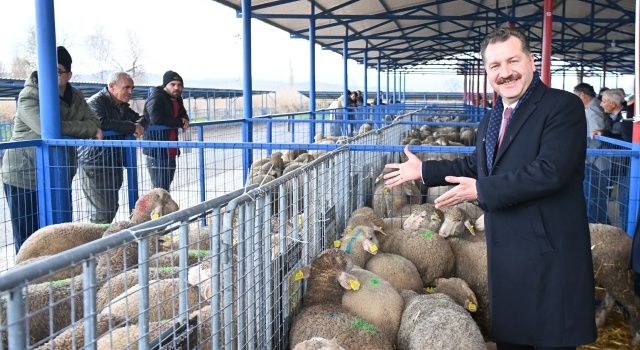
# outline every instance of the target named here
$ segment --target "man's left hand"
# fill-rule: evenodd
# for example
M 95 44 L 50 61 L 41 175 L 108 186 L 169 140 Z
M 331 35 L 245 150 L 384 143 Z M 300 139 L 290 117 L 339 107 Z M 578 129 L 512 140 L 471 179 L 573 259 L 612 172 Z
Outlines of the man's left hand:
M 442 208 L 458 204 L 467 201 L 473 201 L 477 199 L 476 179 L 467 177 L 462 177 L 446 176 L 445 181 L 458 185 L 443 194 L 434 200 L 435 208 Z

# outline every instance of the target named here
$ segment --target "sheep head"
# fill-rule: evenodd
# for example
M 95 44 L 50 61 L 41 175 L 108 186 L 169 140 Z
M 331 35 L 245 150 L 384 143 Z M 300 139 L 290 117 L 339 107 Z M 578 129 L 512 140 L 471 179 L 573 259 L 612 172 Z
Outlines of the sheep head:
M 358 279 L 350 273 L 353 267 L 353 263 L 350 258 L 345 252 L 335 249 L 327 249 L 321 253 L 313 260 L 309 266 L 297 272 L 294 276 L 301 277 L 304 273 L 304 278 L 308 279 L 304 302 L 304 306 L 327 302 L 340 304 L 345 290 L 357 290 L 360 286 Z
M 475 230 L 472 223 L 471 223 L 467 214 L 464 210 L 456 206 L 443 208 L 444 219 L 440 228 L 439 233 L 440 236 L 445 238 L 450 237 L 463 237 L 467 229 L 471 234 L 475 234 Z
M 477 310 L 478 302 L 475 294 L 464 280 L 453 277 L 451 278 L 437 278 L 435 281 L 435 292 L 443 293 L 449 296 L 457 303 L 470 312 L 476 312 Z
M 155 188 L 139 198 L 131 215 L 130 219 L 132 223 L 137 224 L 149 221 L 176 211 L 179 210 L 178 204 L 174 201 L 168 191 L 161 188 Z

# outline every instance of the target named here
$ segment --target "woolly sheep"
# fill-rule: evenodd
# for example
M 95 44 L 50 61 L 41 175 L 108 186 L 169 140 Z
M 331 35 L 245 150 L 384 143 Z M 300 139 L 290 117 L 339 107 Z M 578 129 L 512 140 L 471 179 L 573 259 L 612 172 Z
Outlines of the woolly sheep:
M 180 283 L 178 278 L 171 279 L 149 280 L 149 308 L 148 313 L 150 322 L 158 322 L 174 318 L 178 313 L 178 303 L 174 302 L 180 289 Z M 105 306 L 100 313 L 104 314 L 109 313 L 117 317 L 127 319 L 134 323 L 137 322 L 139 311 L 139 299 L 140 285 L 136 284 L 115 298 L 109 305 Z M 187 290 L 187 299 L 188 305 L 192 308 L 198 303 L 200 295 L 197 286 L 190 286 Z
M 138 283 L 138 269 L 136 268 L 121 273 L 107 280 L 106 283 L 99 288 L 96 294 L 96 309 L 101 310 L 108 305 L 110 301 L 114 300 L 116 296 L 121 294 L 131 287 Z M 176 267 L 164 267 L 158 268 L 150 267 L 148 276 L 150 280 L 176 277 L 178 270 Z
M 16 256 L 16 264 L 20 264 L 28 260 L 43 256 L 53 255 L 97 239 L 101 237 L 109 225 L 88 223 L 61 223 L 46 226 L 36 231 L 24 242 Z
M 367 262 L 365 268 L 381 277 L 397 289 L 405 289 L 414 291 L 420 293 L 424 290 L 421 277 L 415 265 L 410 261 L 401 255 L 390 253 L 378 253 Z
M 338 345 L 334 338 L 330 340 L 320 337 L 315 337 L 297 344 L 292 350 L 345 350 L 344 348 Z
M 358 268 L 354 268 L 351 273 L 360 281 L 360 287 L 358 290 L 345 292 L 342 297 L 342 305 L 351 313 L 374 325 L 380 331 L 385 334 L 392 344 L 395 343 L 397 334 L 404 305 L 403 299 L 393 286 L 379 276 L 372 272 Z
M 381 180 L 377 183 L 374 190 L 373 209 L 378 216 L 383 217 L 391 217 L 400 215 L 402 207 L 408 204 L 418 205 L 422 203 L 422 195 L 418 187 L 411 181 L 406 182 L 398 186 L 391 188 L 387 187 Z
M 606 293 L 604 300 L 596 309 L 596 325 L 600 327 L 604 325 L 607 315 L 616 302 L 620 303 L 628 313 L 631 338 L 631 343 L 635 346 L 640 345 L 640 299 L 634 292 L 634 273 L 629 267 L 632 239 L 621 229 L 610 225 L 600 224 L 589 224 L 594 274 L 596 285 L 602 287 Z
M 453 273 L 455 262 L 455 257 L 448 242 L 444 239 L 426 228 L 420 230 L 410 231 L 399 241 L 400 245 L 397 253 L 405 257 L 415 264 L 421 276 L 424 285 L 431 286 L 437 277 L 449 277 Z
M 402 295 L 405 299 L 405 306 L 398 334 L 398 350 L 438 350 L 445 349 L 486 350 L 486 346 L 478 327 L 467 311 L 445 294 L 439 293 L 424 295 L 420 295 L 410 291 L 403 291 Z
M 425 203 L 416 208 L 403 223 L 402 228 L 408 231 L 422 229 L 427 229 L 437 233 L 442 224 L 442 212 L 438 209 L 436 209 L 434 205 L 429 203 Z
M 103 238 L 139 224 L 161 216 L 169 214 L 178 210 L 178 205 L 171 197 L 168 191 L 160 188 L 155 188 L 139 198 L 136 204 L 129 221 L 120 221 L 113 223 L 103 234 Z M 99 283 L 106 279 L 132 267 L 137 265 L 138 261 L 138 252 L 137 243 L 133 242 L 127 244 L 118 246 L 102 254 L 97 257 L 97 274 Z M 149 241 L 150 254 L 156 253 L 158 244 L 157 237 L 153 236 Z
M 368 226 L 356 226 L 353 230 L 347 229 L 345 235 L 340 240 L 340 249 L 350 255 L 353 262 L 356 266 L 364 267 L 369 259 L 378 252 L 379 247 L 379 243 L 374 231 L 374 229 Z
M 303 308 L 298 315 L 294 318 L 292 326 L 289 334 L 290 338 L 290 344 L 297 344 L 315 337 L 320 337 L 334 339 L 338 345 L 345 349 L 354 350 L 392 350 L 393 348 L 386 335 L 378 330 L 375 326 L 348 312 L 340 304 L 322 303 Z
M 47 338 L 52 336 L 71 324 L 73 320 L 81 320 L 83 316 L 82 278 L 74 277 L 76 278 L 28 285 L 23 293 L 23 299 L 25 310 L 25 315 L 28 315 L 26 322 L 26 328 L 28 331 L 28 340 L 27 344 L 32 345 L 36 344 Z M 6 312 L 6 305 L 3 298 L 0 303 L 3 304 L 0 308 L 2 312 Z M 3 327 L 5 327 L 6 318 L 2 318 Z
M 181 252 L 177 250 L 167 252 L 160 252 L 156 253 L 149 258 L 149 262 L 150 266 L 159 268 L 164 267 L 179 267 L 179 260 Z M 206 259 L 211 256 L 211 252 L 209 250 L 199 249 L 188 249 L 187 254 L 187 266 L 191 266 L 198 263 L 204 259 Z
M 189 249 L 198 250 L 206 250 L 210 249 L 210 237 L 212 234 L 211 227 L 207 226 L 201 227 L 190 227 L 188 235 L 188 244 Z M 179 249 L 180 233 L 179 231 L 174 231 L 169 234 L 162 237 L 162 251 L 170 251 Z
M 353 268 L 353 263 L 350 257 L 343 251 L 335 249 L 327 249 L 314 258 L 308 268 L 308 272 L 303 275 L 307 280 L 307 288 L 304 296 L 303 307 L 321 303 L 330 303 L 341 304 L 343 291 L 354 288 L 354 282 L 359 288 L 359 281 L 350 272 Z
M 453 299 L 456 303 L 472 313 L 477 311 L 478 302 L 475 294 L 464 280 L 456 277 L 449 278 L 439 278 L 435 280 L 435 286 L 431 289 L 430 293 L 442 293 L 447 295 Z
M 375 212 L 371 207 L 365 207 L 361 207 L 352 212 L 349 219 L 347 223 L 347 227 L 354 228 L 362 225 L 369 226 L 374 225 L 373 228 L 382 228 L 385 224 L 384 220 L 378 215 Z
M 126 326 L 115 329 L 99 338 L 97 342 L 97 350 L 138 350 L 138 340 L 141 336 L 139 333 L 139 326 L 135 324 Z M 165 332 L 174 328 L 175 324 L 172 322 L 149 322 L 149 341 L 156 339 Z
M 478 303 L 478 307 L 476 312 L 473 316 L 484 335 L 489 335 L 491 331 L 491 315 L 489 302 L 488 279 L 487 246 L 484 240 L 478 239 L 478 235 L 472 236 L 467 232 L 460 237 L 452 236 L 447 238 L 455 257 L 456 262 L 454 275 L 467 283 L 476 296 Z
M 54 338 L 35 349 L 40 350 L 47 350 L 51 349 L 62 350 L 69 350 L 83 348 L 85 344 L 84 339 L 84 320 L 76 321 L 76 322 Z M 110 315 L 102 314 L 96 316 L 96 337 L 99 337 L 112 329 L 114 329 L 125 323 L 125 320 L 118 319 Z

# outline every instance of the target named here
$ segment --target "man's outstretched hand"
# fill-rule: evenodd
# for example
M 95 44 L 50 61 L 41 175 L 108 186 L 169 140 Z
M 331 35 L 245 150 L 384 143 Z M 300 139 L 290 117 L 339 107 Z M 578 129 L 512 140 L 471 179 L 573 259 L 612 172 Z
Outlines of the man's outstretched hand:
M 408 181 L 417 180 L 422 179 L 422 162 L 416 155 L 409 151 L 409 147 L 408 145 L 404 147 L 404 152 L 408 159 L 408 160 L 402 163 L 391 163 L 385 165 L 385 169 L 398 169 L 385 174 L 383 177 L 386 186 L 392 188 Z

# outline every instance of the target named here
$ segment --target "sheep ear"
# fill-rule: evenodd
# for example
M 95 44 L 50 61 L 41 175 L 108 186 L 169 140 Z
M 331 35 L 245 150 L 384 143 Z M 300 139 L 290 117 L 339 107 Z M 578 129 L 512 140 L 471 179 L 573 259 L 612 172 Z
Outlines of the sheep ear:
M 338 280 L 339 283 L 344 289 L 357 291 L 360 287 L 360 283 L 358 279 L 354 276 L 346 272 L 343 271 L 339 273 Z
M 162 215 L 162 206 L 157 206 L 151 211 L 150 216 L 151 220 L 154 220 L 160 218 Z
M 298 281 L 309 277 L 310 273 L 310 265 L 307 265 L 295 271 L 291 277 L 292 281 Z
M 472 223 L 468 220 L 465 220 L 464 225 L 468 230 L 471 234 L 471 235 L 475 236 L 475 228 Z
M 374 255 L 377 253 L 378 249 L 378 245 L 372 242 L 368 239 L 364 239 L 363 238 L 362 243 L 364 250 Z

